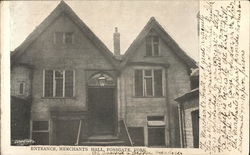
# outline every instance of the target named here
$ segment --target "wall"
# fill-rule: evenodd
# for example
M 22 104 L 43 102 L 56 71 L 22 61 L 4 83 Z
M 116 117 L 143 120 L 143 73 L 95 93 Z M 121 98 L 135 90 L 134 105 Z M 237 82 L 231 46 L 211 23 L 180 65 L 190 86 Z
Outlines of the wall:
M 86 70 L 113 70 L 112 66 L 103 55 L 99 49 L 95 47 L 91 41 L 86 37 L 75 23 L 65 15 L 62 14 L 59 18 L 54 21 L 52 25 L 51 24 L 27 50 L 19 59 L 19 62 L 24 63 L 28 63 L 34 66 L 33 73 L 33 79 L 32 86 L 33 84 L 32 99 L 32 119 L 37 120 L 48 120 L 50 117 L 50 109 L 68 110 L 83 111 L 87 111 L 86 96 Z M 66 69 L 75 70 L 75 97 L 71 98 L 63 99 L 58 98 L 56 99 L 49 99 L 43 98 L 43 69 Z M 74 34 L 73 45 L 68 45 L 58 46 L 53 43 L 54 35 L 55 31 L 73 32 Z
M 169 68 L 164 68 L 166 74 L 164 86 L 163 85 L 165 94 L 163 97 L 155 98 L 142 98 L 134 97 L 134 68 L 139 66 L 128 66 L 122 71 L 121 82 L 121 87 L 123 91 L 121 94 L 121 113 L 120 117 L 125 119 L 127 124 L 129 127 L 136 126 L 141 126 L 145 127 L 145 142 L 147 145 L 147 127 L 146 120 L 148 115 L 165 115 L 166 119 L 166 143 L 167 147 L 180 147 L 179 132 L 179 122 L 177 104 L 178 103 L 173 100 L 184 93 L 190 91 L 190 81 L 187 67 L 183 63 L 171 50 L 164 41 L 160 40 L 160 56 L 154 57 L 145 57 L 146 49 L 145 41 L 136 49 L 132 58 L 128 64 L 131 62 L 141 62 L 162 63 L 169 64 Z M 146 68 L 151 66 L 142 66 Z
M 183 103 L 184 115 L 184 123 L 185 121 L 184 128 L 185 142 L 186 146 L 184 146 L 188 148 L 192 148 L 194 147 L 193 144 L 193 134 L 192 119 L 191 112 L 192 112 L 199 109 L 199 103 L 198 98 L 195 98 L 193 99 L 189 101 L 189 100 Z
M 11 95 L 17 97 L 22 98 L 26 98 L 30 96 L 31 92 L 31 69 L 25 66 L 16 66 L 11 69 Z M 19 91 L 20 87 L 20 83 L 24 83 L 25 87 L 23 95 L 22 93 L 21 95 Z

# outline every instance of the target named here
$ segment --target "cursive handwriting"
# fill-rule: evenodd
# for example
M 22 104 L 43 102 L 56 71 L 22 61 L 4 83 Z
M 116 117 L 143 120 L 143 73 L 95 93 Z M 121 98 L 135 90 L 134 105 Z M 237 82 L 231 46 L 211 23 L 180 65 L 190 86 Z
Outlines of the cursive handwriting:
M 206 151 L 220 153 L 220 152 L 236 150 L 242 152 L 242 133 L 244 109 L 243 107 L 247 97 L 246 84 L 247 84 L 246 63 L 246 52 L 239 49 L 241 10 L 241 1 L 228 1 L 221 4 L 223 2 L 203 2 L 201 6 L 200 19 L 200 100 L 200 148 Z

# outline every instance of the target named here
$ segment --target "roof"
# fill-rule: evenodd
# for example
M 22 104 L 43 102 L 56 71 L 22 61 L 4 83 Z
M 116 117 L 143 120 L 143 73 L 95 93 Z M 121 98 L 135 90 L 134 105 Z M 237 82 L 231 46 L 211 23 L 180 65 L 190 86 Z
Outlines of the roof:
M 63 0 L 59 4 L 41 24 L 35 28 L 35 29 L 25 40 L 21 45 L 14 50 L 11 54 L 12 64 L 16 60 L 23 54 L 24 54 L 26 50 L 46 29 L 48 27 L 62 14 L 64 13 L 66 15 L 71 19 L 78 25 L 80 29 L 93 44 L 100 49 L 100 53 L 104 55 L 108 60 L 110 60 L 113 66 L 116 66 L 117 60 L 115 59 L 113 54 L 106 46 L 88 27 L 75 13 Z
M 181 96 L 176 98 L 175 101 L 179 102 L 180 103 L 181 103 L 188 100 L 195 98 L 193 97 L 198 97 L 199 93 L 199 88 L 196 88 L 190 91 L 191 92 L 186 93 Z
M 143 29 L 127 50 L 124 55 L 124 58 L 123 65 L 126 65 L 129 59 L 131 59 L 131 58 L 138 47 L 140 46 L 144 39 L 150 31 L 152 29 L 154 29 L 158 34 L 174 52 L 189 68 L 196 68 L 196 62 L 183 51 L 179 46 L 172 38 L 164 29 L 156 20 L 154 17 L 151 17 L 150 19 Z
M 191 69 L 192 71 L 190 75 L 192 77 L 200 76 L 199 75 L 199 68 L 194 68 L 196 69 Z

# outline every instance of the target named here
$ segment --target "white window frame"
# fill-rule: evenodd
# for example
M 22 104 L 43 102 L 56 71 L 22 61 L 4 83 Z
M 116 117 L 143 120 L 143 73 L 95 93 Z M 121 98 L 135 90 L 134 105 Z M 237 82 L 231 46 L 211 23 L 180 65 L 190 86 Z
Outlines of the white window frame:
M 134 87 L 133 92 L 134 90 L 134 96 L 139 97 L 164 97 L 165 95 L 165 88 L 164 90 L 165 82 L 166 82 L 165 79 L 165 69 L 162 67 L 136 67 L 134 68 L 134 72 L 135 74 L 135 70 L 142 70 L 142 74 L 143 86 L 143 95 L 141 96 L 136 96 L 135 93 L 136 95 L 135 88 L 135 76 L 134 79 Z M 154 73 L 153 71 L 155 70 L 161 70 L 162 72 L 162 96 L 155 96 L 154 81 Z M 152 89 L 153 95 L 150 95 L 150 96 L 146 94 L 146 82 L 145 77 L 152 77 Z M 145 76 L 145 70 L 151 70 L 151 76 Z
M 68 69 L 64 70 L 66 69 L 61 70 L 63 69 L 54 69 L 56 70 L 48 69 L 44 69 L 43 72 L 43 97 L 46 98 L 71 98 L 75 96 L 75 70 L 70 70 L 68 71 L 73 71 L 73 93 L 72 97 L 65 97 L 65 71 Z M 53 72 L 53 95 L 49 97 L 45 96 L 45 71 L 48 70 L 52 70 Z M 56 96 L 56 85 L 55 72 L 58 71 L 63 71 L 63 95 L 61 96 Z

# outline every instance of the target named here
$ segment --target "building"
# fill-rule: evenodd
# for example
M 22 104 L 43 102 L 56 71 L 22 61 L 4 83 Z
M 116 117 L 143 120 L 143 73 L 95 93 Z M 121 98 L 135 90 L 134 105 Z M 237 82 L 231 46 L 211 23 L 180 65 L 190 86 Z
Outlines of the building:
M 110 51 L 65 2 L 61 1 L 49 16 L 41 23 L 11 55 L 11 92 L 12 98 L 16 97 L 29 100 L 30 109 L 29 138 L 34 139 L 36 144 L 51 145 L 118 145 L 164 147 L 181 147 L 178 105 L 175 99 L 182 94 L 191 90 L 190 85 L 190 78 L 191 68 L 196 68 L 196 62 L 186 54 L 153 17 L 149 21 L 128 49 L 124 55 L 120 55 L 120 35 L 117 28 L 114 34 L 114 54 Z
M 197 68 L 192 71 L 191 75 L 191 88 L 192 90 L 182 95 L 175 99 L 179 104 L 179 108 L 180 128 L 181 142 L 181 146 L 187 148 L 199 148 L 199 69 Z

